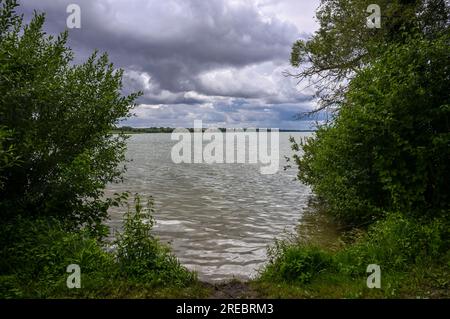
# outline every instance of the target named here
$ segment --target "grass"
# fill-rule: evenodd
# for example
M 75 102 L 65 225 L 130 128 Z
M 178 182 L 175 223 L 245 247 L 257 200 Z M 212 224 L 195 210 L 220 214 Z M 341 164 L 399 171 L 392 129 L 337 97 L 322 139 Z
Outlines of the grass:
M 123 231 L 114 242 L 116 249 L 109 253 L 106 246 L 112 244 L 94 238 L 84 230 L 68 232 L 62 224 L 56 220 L 42 219 L 33 220 L 18 218 L 13 222 L 1 225 L 0 239 L 3 244 L 0 250 L 0 298 L 197 298 L 206 297 L 211 289 L 200 282 L 196 274 L 183 267 L 167 247 L 152 235 L 153 219 L 153 202 L 142 205 L 140 199 L 136 198 L 134 207 L 125 214 Z M 68 289 L 66 282 L 70 273 L 66 273 L 67 265 L 78 264 L 81 270 L 81 289 Z
M 277 242 L 269 252 L 269 263 L 262 271 L 258 279 L 250 283 L 262 298 L 449 298 L 450 271 L 449 234 L 449 224 L 445 219 L 436 219 L 432 221 L 422 222 L 406 218 L 400 214 L 390 214 L 387 219 L 376 223 L 365 233 L 354 238 L 339 250 L 328 250 L 303 241 L 287 241 Z M 368 289 L 366 281 L 370 273 L 366 273 L 368 264 L 378 264 L 381 268 L 381 289 Z
M 336 273 L 328 273 L 316 276 L 309 284 L 300 284 L 284 282 L 278 283 L 272 281 L 262 280 L 255 281 L 250 284 L 257 293 L 260 298 L 329 298 L 333 299 L 348 298 L 362 298 L 366 299 L 375 298 L 450 298 L 448 289 L 450 273 L 447 268 L 437 265 L 429 265 L 429 267 L 414 267 L 410 270 L 405 272 L 382 272 L 382 285 L 381 289 L 369 289 L 366 285 L 366 276 L 351 277 L 347 275 Z

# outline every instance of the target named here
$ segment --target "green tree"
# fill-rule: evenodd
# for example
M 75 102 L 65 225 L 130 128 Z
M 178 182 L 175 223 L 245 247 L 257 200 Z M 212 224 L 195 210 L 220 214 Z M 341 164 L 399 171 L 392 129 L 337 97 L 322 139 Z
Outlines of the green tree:
M 339 219 L 349 223 L 369 223 L 378 218 L 386 211 L 397 211 L 414 215 L 414 217 L 444 215 L 449 213 L 450 139 L 449 115 L 450 111 L 450 96 L 448 88 L 450 72 L 449 34 L 430 40 L 422 36 L 415 36 L 405 43 L 392 45 L 379 60 L 360 72 L 351 82 L 345 100 L 332 123 L 319 129 L 315 138 L 311 139 L 303 145 L 304 157 L 296 156 L 300 180 L 312 186 L 316 194 L 320 196 Z M 296 150 L 300 145 L 294 144 Z
M 306 79 L 315 84 L 316 96 L 320 103 L 318 110 L 325 109 L 331 106 L 336 107 L 342 102 L 350 80 L 360 71 L 378 59 L 391 44 L 405 42 L 412 34 L 419 33 L 429 38 L 435 38 L 448 32 L 449 24 L 450 10 L 447 0 L 381 0 L 374 2 L 363 0 L 322 0 L 321 4 L 317 11 L 316 16 L 320 27 L 309 40 L 299 40 L 293 44 L 291 55 L 291 65 L 300 69 L 296 74 L 288 74 L 297 78 L 301 81 Z M 370 14 L 366 12 L 369 3 L 375 3 L 379 5 L 381 10 L 381 28 L 366 28 L 366 19 Z
M 30 23 L 25 25 L 22 18 L 15 12 L 17 0 L 0 0 L 0 125 L 13 133 L 3 144 L 4 150 L 14 145 L 15 155 L 21 158 L 20 164 L 1 171 L 3 187 L 0 191 L 0 210 L 2 219 L 9 219 L 19 214 L 27 216 L 51 216 L 67 221 L 71 226 L 85 225 L 98 226 L 107 213 L 108 207 L 116 201 L 112 199 L 103 199 L 103 189 L 107 183 L 119 180 L 123 169 L 119 164 L 124 159 L 125 139 L 122 135 L 114 136 L 109 133 L 120 120 L 129 116 L 139 94 L 121 95 L 123 70 L 116 70 L 109 61 L 106 54 L 99 55 L 95 52 L 84 64 L 73 65 L 73 54 L 67 46 L 67 32 L 55 37 L 47 36 L 43 30 L 45 15 L 36 13 Z
M 14 145 L 11 145 L 8 141 L 12 135 L 11 131 L 0 128 L 0 191 L 3 187 L 3 177 L 2 172 L 7 169 L 12 167 L 18 164 L 20 159 L 14 154 Z

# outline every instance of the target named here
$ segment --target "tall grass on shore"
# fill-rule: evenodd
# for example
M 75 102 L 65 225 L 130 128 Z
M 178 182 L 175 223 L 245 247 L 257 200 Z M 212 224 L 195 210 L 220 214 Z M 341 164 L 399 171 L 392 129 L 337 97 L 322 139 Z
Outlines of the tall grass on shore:
M 352 239 L 340 249 L 333 251 L 302 241 L 279 241 L 270 249 L 269 261 L 256 283 L 259 290 L 263 295 L 271 297 L 297 297 L 342 298 L 379 297 L 383 298 L 402 297 L 449 297 L 450 273 L 450 225 L 448 219 L 436 218 L 432 222 L 420 223 L 401 214 L 391 213 L 385 220 L 381 220 L 372 225 L 367 232 L 353 232 Z M 369 264 L 375 264 L 381 266 L 381 289 L 369 289 L 365 283 L 369 275 L 366 271 Z
M 148 201 L 147 205 L 142 205 L 140 197 L 135 197 L 134 207 L 128 209 L 124 217 L 124 226 L 114 242 L 115 249 L 110 253 L 106 249 L 110 242 L 100 241 L 86 230 L 70 231 L 60 221 L 53 219 L 38 219 L 34 220 L 18 217 L 13 222 L 1 225 L 0 238 L 2 245 L 0 249 L 0 298 L 38 298 L 105 297 L 109 298 L 122 297 L 173 297 L 194 296 L 203 292 L 198 287 L 197 275 L 183 267 L 167 246 L 163 245 L 152 233 L 153 221 L 153 201 Z M 69 289 L 65 283 L 70 274 L 65 271 L 69 264 L 78 264 L 81 270 L 81 289 Z

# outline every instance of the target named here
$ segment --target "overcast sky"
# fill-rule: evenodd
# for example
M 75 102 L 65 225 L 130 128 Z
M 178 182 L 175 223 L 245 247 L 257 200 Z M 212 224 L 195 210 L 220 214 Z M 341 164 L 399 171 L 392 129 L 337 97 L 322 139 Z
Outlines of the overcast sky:
M 290 47 L 295 40 L 309 37 L 318 27 L 313 13 L 319 4 L 317 0 L 84 0 L 21 0 L 21 11 L 29 18 L 34 9 L 46 12 L 46 32 L 57 33 L 65 29 L 67 16 L 66 9 L 69 4 L 78 4 L 81 8 L 81 29 L 70 29 L 69 44 L 76 54 L 76 62 L 82 62 L 95 49 L 108 52 L 115 66 L 125 69 L 124 93 L 141 90 L 145 93 L 138 101 L 140 106 L 135 109 L 136 116 L 125 124 L 139 127 L 161 126 L 180 127 L 193 127 L 193 120 L 203 120 L 204 126 L 235 127 L 268 127 L 286 129 L 301 129 L 310 127 L 307 123 L 294 120 L 295 114 L 315 107 L 311 90 L 296 85 L 295 79 L 284 77 L 282 72 L 289 69 Z

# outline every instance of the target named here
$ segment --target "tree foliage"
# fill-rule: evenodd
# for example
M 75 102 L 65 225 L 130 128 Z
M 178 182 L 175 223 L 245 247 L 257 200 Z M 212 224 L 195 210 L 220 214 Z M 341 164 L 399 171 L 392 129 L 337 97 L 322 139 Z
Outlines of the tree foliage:
M 112 136 L 110 132 L 121 119 L 129 116 L 138 94 L 121 96 L 123 70 L 116 70 L 109 61 L 107 55 L 94 52 L 84 64 L 73 65 L 73 54 L 67 46 L 67 32 L 56 37 L 48 36 L 43 30 L 45 15 L 36 13 L 29 24 L 24 24 L 22 17 L 15 13 L 16 0 L 0 0 L 0 126 L 12 132 L 8 139 L 2 139 L 3 150 L 13 148 L 15 157 L 20 158 L 20 163 L 0 172 L 3 187 L 0 191 L 0 210 L 2 219 L 8 219 L 18 214 L 30 216 L 43 215 L 55 216 L 74 225 L 86 224 L 97 225 L 106 215 L 106 209 L 115 201 L 102 199 L 104 186 L 108 183 L 119 179 L 122 171 L 119 164 L 124 158 L 125 143 L 123 136 Z
M 404 42 L 413 34 L 420 33 L 428 38 L 435 38 L 443 34 L 448 33 L 450 12 L 448 4 L 445 0 L 381 0 L 376 2 L 381 8 L 381 28 L 366 28 L 366 19 L 371 14 L 366 12 L 369 2 L 362 0 L 322 0 L 321 4 L 317 11 L 316 16 L 320 26 L 313 36 L 306 40 L 298 40 L 293 45 L 291 55 L 291 65 L 300 69 L 296 74 L 287 74 L 297 78 L 301 81 L 306 79 L 314 84 L 320 104 L 318 110 L 332 106 L 336 107 L 342 102 L 350 80 L 361 70 L 378 59 L 391 44 Z
M 450 95 L 448 89 L 450 78 L 450 63 L 449 38 L 448 34 L 435 39 L 428 39 L 419 35 L 412 38 L 406 43 L 392 45 L 380 59 L 359 73 L 351 82 L 346 98 L 332 124 L 320 128 L 315 138 L 311 139 L 303 145 L 304 156 L 296 158 L 299 169 L 299 178 L 304 182 L 313 186 L 314 191 L 329 205 L 331 211 L 340 219 L 352 224 L 372 222 L 387 211 L 407 212 L 416 216 L 427 216 L 449 214 L 450 140 L 449 120 L 450 108 Z

